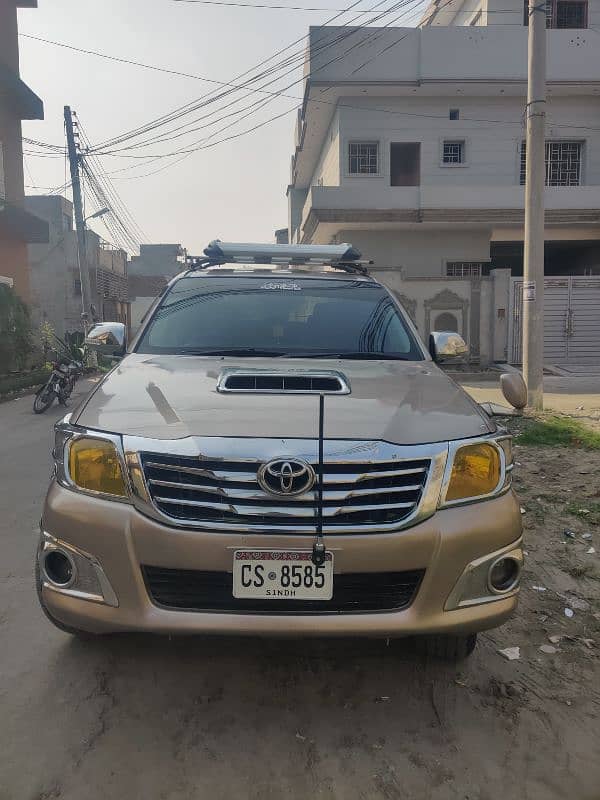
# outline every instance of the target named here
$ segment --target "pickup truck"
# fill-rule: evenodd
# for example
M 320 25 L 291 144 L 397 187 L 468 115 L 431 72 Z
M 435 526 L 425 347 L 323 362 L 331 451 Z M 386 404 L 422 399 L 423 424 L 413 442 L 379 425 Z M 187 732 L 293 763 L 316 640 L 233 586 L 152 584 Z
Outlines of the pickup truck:
M 521 513 L 510 484 L 513 465 L 511 437 L 437 365 L 466 353 L 466 343 L 454 332 L 433 332 L 426 347 L 397 298 L 369 274 L 357 251 L 348 244 L 323 246 L 227 244 L 215 241 L 164 289 L 129 345 L 121 323 L 100 323 L 89 332 L 87 343 L 117 363 L 83 402 L 56 425 L 53 475 L 44 506 L 36 565 L 37 592 L 44 612 L 55 625 L 72 634 L 142 631 L 154 633 L 396 637 L 417 636 L 431 655 L 462 658 L 474 649 L 477 632 L 502 624 L 515 610 L 523 561 Z

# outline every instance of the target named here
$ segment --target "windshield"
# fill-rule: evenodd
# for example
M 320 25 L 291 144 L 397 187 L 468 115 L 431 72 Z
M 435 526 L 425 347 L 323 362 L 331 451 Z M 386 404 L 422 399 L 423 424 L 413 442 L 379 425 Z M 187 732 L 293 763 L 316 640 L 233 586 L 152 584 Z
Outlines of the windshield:
M 163 299 L 136 348 L 137 352 L 150 354 L 265 355 L 297 357 L 324 356 L 390 358 L 422 360 L 423 356 L 414 338 L 387 292 L 379 285 L 357 280 L 278 278 L 267 276 L 258 278 L 205 276 L 201 278 L 185 278 L 176 283 Z

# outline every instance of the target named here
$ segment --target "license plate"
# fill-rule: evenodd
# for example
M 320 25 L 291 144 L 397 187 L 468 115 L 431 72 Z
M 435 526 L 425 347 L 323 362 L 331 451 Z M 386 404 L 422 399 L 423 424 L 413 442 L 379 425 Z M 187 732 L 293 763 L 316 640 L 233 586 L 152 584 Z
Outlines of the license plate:
M 240 599 L 249 598 L 271 600 L 330 600 L 333 595 L 333 555 L 329 551 L 325 555 L 325 563 L 320 566 L 315 566 L 312 561 L 312 551 L 239 550 L 234 552 L 233 571 L 233 596 Z

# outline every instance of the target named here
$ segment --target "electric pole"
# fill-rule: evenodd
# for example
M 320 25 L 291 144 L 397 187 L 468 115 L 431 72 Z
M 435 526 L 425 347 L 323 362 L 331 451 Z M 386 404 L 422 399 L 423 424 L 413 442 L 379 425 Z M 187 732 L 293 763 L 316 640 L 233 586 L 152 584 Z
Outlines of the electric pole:
M 524 233 L 523 331 L 523 372 L 528 391 L 528 406 L 536 410 L 543 410 L 544 269 L 544 215 L 546 84 L 546 4 L 540 0 L 529 0 L 528 59 L 528 88 L 526 114 L 527 125 L 526 138 L 525 228 Z
M 77 240 L 78 260 L 81 286 L 82 308 L 82 317 L 85 334 L 88 332 L 90 319 L 93 323 L 91 287 L 87 259 L 85 224 L 83 213 L 80 178 L 79 173 L 79 158 L 76 147 L 72 112 L 70 106 L 64 106 L 64 115 L 71 180 L 74 212 Z

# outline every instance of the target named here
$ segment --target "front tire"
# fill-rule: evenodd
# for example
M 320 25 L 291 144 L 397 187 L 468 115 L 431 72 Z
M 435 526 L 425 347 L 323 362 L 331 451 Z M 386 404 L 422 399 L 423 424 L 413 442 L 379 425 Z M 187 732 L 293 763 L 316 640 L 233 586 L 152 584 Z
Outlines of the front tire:
M 477 633 L 464 636 L 440 635 L 429 636 L 423 637 L 418 640 L 418 649 L 426 656 L 436 659 L 450 661 L 460 661 L 470 656 L 473 652 L 475 648 L 477 640 Z
M 82 629 L 67 625 L 54 618 L 48 609 L 44 602 L 42 592 L 42 582 L 39 564 L 36 556 L 35 567 L 35 580 L 37 597 L 42 611 L 48 620 L 57 628 L 63 632 L 75 637 L 83 639 L 95 638 L 96 634 L 91 633 Z
M 48 384 L 46 384 L 38 390 L 35 396 L 33 406 L 33 410 L 35 414 L 40 414 L 44 412 L 52 405 L 54 398 L 54 393 Z

